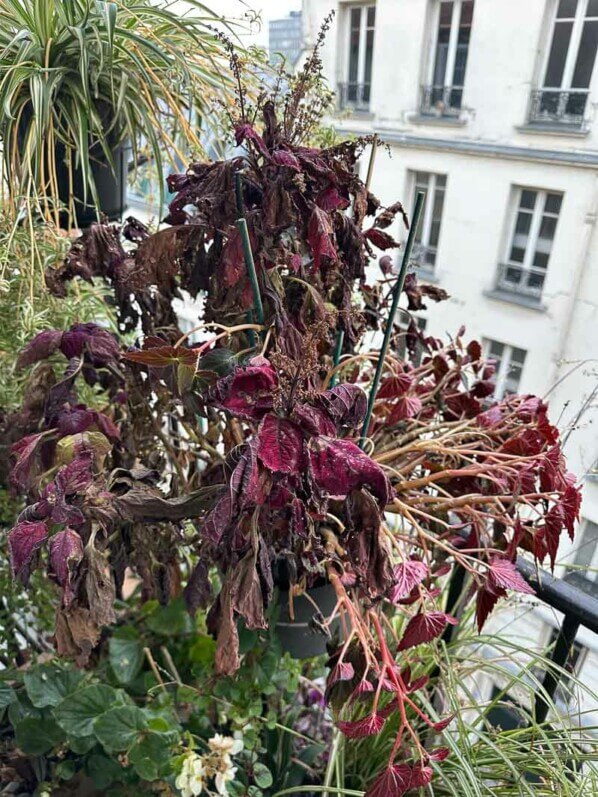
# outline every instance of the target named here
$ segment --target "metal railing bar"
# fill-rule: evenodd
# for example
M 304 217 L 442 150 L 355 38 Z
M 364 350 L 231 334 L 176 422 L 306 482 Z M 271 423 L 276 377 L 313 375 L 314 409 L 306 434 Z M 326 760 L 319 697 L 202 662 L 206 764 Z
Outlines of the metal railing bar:
M 536 693 L 534 714 L 536 723 L 541 723 L 546 720 L 550 707 L 550 703 L 553 699 L 562 674 L 556 667 L 565 668 L 569 660 L 580 624 L 579 618 L 566 614 L 560 629 L 551 658 L 555 668 L 548 668 L 545 674 L 541 690 Z

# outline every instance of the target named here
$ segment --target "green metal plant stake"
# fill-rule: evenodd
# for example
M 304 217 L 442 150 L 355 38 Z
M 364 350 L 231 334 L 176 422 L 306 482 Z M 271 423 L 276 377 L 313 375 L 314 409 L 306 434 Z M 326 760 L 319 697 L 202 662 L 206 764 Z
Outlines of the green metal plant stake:
M 393 332 L 395 319 L 398 308 L 400 297 L 402 291 L 421 214 L 425 197 L 424 192 L 418 192 L 412 217 L 411 225 L 403 254 L 400 271 L 393 289 L 393 297 L 375 373 L 370 391 L 367 410 L 361 432 L 360 447 L 364 447 L 376 397 L 384 366 L 385 359 Z

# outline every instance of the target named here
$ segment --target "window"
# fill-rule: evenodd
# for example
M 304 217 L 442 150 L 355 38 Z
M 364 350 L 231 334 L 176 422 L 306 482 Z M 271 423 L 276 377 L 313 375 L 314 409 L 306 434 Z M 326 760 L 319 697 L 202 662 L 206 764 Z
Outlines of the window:
M 348 48 L 346 70 L 346 83 L 340 85 L 340 97 L 341 107 L 351 107 L 357 110 L 368 110 L 370 101 L 372 73 L 376 5 L 349 6 L 347 10 L 348 22 Z
M 598 45 L 598 0 L 559 0 L 554 21 L 552 35 L 546 63 L 542 88 L 533 94 L 530 118 L 531 122 L 542 122 L 582 124 L 585 116 L 590 84 L 595 62 Z
M 473 16 L 474 0 L 441 0 L 438 4 L 438 21 L 435 48 L 432 60 L 431 84 L 423 88 L 422 113 L 433 113 L 439 115 L 457 115 L 461 106 Z
M 581 532 L 577 536 L 572 565 L 566 576 L 567 581 L 598 597 L 598 524 L 586 519 L 582 525 Z
M 494 361 L 495 373 L 494 377 L 495 385 L 494 397 L 499 400 L 518 391 L 526 355 L 526 351 L 520 348 L 510 346 L 495 340 L 485 339 L 484 344 L 486 356 Z
M 541 297 L 550 255 L 562 202 L 562 194 L 524 188 L 517 189 L 515 216 L 504 263 L 499 266 L 496 288 L 509 292 L 522 294 L 537 300 Z
M 412 259 L 421 269 L 432 271 L 435 267 L 440 231 L 446 185 L 446 176 L 424 172 L 414 172 L 414 199 L 418 192 L 424 192 L 425 198 L 423 210 L 415 237 Z

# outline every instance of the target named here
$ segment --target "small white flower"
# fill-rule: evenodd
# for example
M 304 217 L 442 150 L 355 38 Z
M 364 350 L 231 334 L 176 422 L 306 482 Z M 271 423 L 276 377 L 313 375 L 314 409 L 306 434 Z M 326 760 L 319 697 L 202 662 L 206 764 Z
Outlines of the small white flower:
M 184 760 L 181 771 L 175 781 L 175 785 L 181 792 L 182 797 L 196 797 L 202 793 L 204 786 L 204 766 L 202 758 L 194 753 L 190 753 Z
M 224 770 L 217 773 L 215 777 L 215 785 L 219 795 L 227 795 L 227 783 L 231 782 L 234 779 L 237 769 L 229 764 Z
M 243 748 L 243 742 L 242 738 L 234 738 L 215 733 L 215 736 L 208 740 L 208 744 L 211 750 L 222 755 L 235 755 L 241 752 Z

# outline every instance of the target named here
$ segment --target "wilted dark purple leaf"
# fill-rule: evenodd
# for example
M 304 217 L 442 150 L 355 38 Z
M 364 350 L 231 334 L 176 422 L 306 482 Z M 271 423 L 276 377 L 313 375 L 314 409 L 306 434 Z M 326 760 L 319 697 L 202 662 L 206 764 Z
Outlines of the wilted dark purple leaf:
M 268 413 L 261 422 L 258 434 L 258 445 L 257 452 L 260 459 L 271 471 L 298 475 L 304 466 L 304 453 L 303 436 L 297 425 L 288 420 Z
M 21 352 L 17 360 L 16 367 L 20 369 L 40 360 L 45 360 L 54 352 L 59 348 L 63 333 L 58 330 L 44 330 L 36 335 L 25 347 Z
M 44 522 L 30 522 L 24 521 L 16 525 L 8 534 L 8 542 L 10 562 L 13 576 L 18 577 L 25 583 L 28 579 L 33 558 L 48 536 L 48 530 Z
M 74 572 L 83 558 L 84 552 L 83 544 L 80 535 L 72 529 L 68 528 L 54 535 L 49 542 L 49 573 L 63 589 L 63 605 L 68 608 L 74 597 L 71 580 Z

